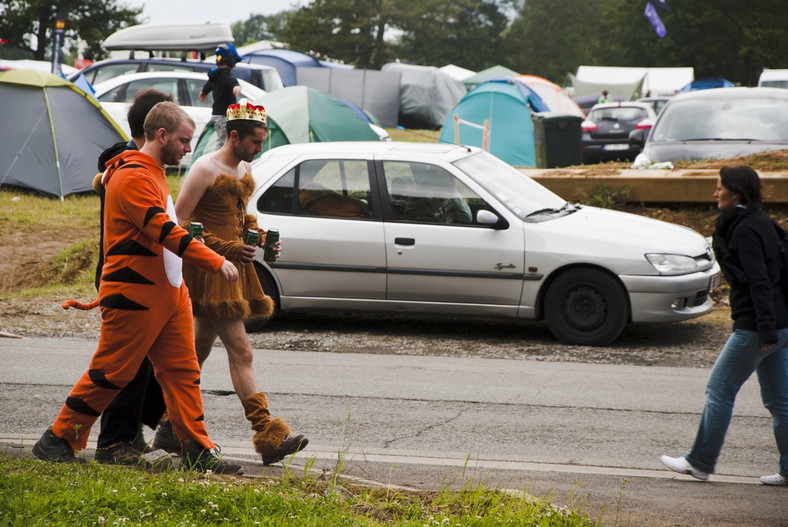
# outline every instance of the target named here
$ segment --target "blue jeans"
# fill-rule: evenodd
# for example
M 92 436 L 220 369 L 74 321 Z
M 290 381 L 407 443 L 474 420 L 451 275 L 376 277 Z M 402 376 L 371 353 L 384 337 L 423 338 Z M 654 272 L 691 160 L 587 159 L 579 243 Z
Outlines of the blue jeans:
M 731 419 L 735 398 L 740 388 L 753 372 L 757 371 L 763 404 L 772 414 L 774 434 L 780 455 L 778 473 L 788 478 L 788 328 L 778 331 L 778 343 L 766 351 L 760 350 L 756 331 L 734 330 L 712 368 L 706 387 L 706 401 L 695 442 L 690 452 L 684 455 L 694 468 L 709 473 L 713 473 Z

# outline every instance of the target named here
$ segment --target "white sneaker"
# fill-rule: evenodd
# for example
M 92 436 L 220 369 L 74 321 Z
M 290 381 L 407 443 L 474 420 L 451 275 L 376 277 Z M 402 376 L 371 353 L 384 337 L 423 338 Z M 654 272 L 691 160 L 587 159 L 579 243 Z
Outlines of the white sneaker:
M 788 486 L 788 478 L 785 477 L 778 473 L 773 475 L 765 476 L 760 477 L 760 481 L 765 485 L 780 486 Z
M 663 464 L 669 469 L 682 474 L 688 474 L 700 480 L 708 480 L 709 474 L 693 467 L 684 456 L 677 457 L 673 458 L 668 456 L 662 455 L 660 458 Z

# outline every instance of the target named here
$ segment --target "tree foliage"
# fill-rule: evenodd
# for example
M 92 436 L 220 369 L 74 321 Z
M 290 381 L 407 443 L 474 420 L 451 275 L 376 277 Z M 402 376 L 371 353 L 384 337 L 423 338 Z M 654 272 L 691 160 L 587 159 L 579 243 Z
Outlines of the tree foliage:
M 231 27 L 232 33 L 235 40 L 235 46 L 237 47 L 263 40 L 279 41 L 284 28 L 286 13 L 281 12 L 276 14 L 267 16 L 260 14 L 253 14 L 250 18 L 236 22 Z
M 86 57 L 96 59 L 103 58 L 106 54 L 101 45 L 104 39 L 114 32 L 127 26 L 137 24 L 142 9 L 123 6 L 115 0 L 60 0 L 56 2 L 41 0 L 11 0 L 0 3 L 0 37 L 9 41 L 5 46 L 17 50 L 30 53 L 34 59 L 45 60 L 51 53 L 52 36 L 59 9 L 66 13 L 64 39 L 74 41 L 81 39 L 87 42 Z

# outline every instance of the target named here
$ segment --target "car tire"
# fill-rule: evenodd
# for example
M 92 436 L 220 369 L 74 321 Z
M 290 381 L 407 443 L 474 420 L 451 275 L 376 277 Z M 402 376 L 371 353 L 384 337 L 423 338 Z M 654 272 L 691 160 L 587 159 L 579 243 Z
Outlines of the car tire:
M 274 312 L 271 318 L 275 317 L 279 310 L 279 295 L 273 279 L 268 270 L 257 262 L 253 262 L 255 271 L 262 286 L 264 293 L 272 299 L 274 303 Z M 255 333 L 264 331 L 268 325 L 270 319 L 261 317 L 248 319 L 244 321 L 245 328 L 247 333 Z
M 547 325 L 556 338 L 565 344 L 603 346 L 612 343 L 623 331 L 629 320 L 629 308 L 626 292 L 618 280 L 609 274 L 600 270 L 587 268 L 574 268 L 558 276 L 550 285 L 545 298 L 544 312 Z

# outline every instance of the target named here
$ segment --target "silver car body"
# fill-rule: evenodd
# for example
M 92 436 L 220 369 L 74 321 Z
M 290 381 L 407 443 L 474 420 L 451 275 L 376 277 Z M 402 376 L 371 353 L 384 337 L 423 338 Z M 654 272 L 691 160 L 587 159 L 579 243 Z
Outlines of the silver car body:
M 269 266 L 258 253 L 258 271 L 264 284 L 275 285 L 281 311 L 338 311 L 479 316 L 534 319 L 545 317 L 544 301 L 551 284 L 561 274 L 573 269 L 596 270 L 613 277 L 626 290 L 628 321 L 643 322 L 679 321 L 708 313 L 713 303 L 706 293 L 719 278 L 719 269 L 704 237 L 690 229 L 640 216 L 592 207 L 571 205 L 523 174 L 482 150 L 445 144 L 347 142 L 286 145 L 265 153 L 252 166 L 257 189 L 247 207 L 262 228 L 279 229 L 283 248 L 280 260 Z M 258 201 L 273 184 L 309 161 L 329 159 L 354 160 L 369 170 L 373 213 L 365 219 L 289 214 L 258 210 Z M 471 225 L 443 224 L 397 221 L 387 207 L 389 180 L 381 168 L 401 162 L 428 164 L 447 172 L 485 204 Z M 695 269 L 661 274 L 646 258 L 646 254 L 684 255 L 696 261 Z

